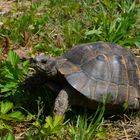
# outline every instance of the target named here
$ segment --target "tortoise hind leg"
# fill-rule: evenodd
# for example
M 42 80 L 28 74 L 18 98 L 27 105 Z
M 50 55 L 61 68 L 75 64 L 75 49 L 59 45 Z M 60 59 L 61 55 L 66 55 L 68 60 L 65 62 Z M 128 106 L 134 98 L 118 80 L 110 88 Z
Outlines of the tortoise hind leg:
M 60 115 L 64 116 L 64 114 L 68 108 L 69 104 L 69 95 L 67 91 L 63 89 L 59 92 L 59 93 L 55 101 L 54 107 L 53 110 L 53 115 L 55 116 L 56 115 Z

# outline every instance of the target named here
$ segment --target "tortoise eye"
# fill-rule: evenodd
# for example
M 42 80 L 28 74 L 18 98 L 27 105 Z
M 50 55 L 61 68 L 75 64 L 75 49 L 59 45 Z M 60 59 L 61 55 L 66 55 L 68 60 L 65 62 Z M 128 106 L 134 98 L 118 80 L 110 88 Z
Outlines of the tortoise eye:
M 99 55 L 95 58 L 99 61 L 105 61 L 105 59 L 103 55 Z
M 41 63 L 46 64 L 47 62 L 44 58 L 43 60 L 42 58 Z

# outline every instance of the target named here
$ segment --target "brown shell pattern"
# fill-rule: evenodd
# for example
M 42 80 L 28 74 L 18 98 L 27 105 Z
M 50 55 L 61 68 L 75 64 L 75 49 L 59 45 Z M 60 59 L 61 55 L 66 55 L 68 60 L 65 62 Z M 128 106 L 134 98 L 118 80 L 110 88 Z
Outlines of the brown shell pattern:
M 138 108 L 139 106 L 139 95 L 140 97 L 139 86 L 140 78 L 138 72 L 139 74 L 139 68 L 134 55 L 128 49 L 124 48 L 112 43 L 96 42 L 98 43 L 94 43 L 81 45 L 76 46 L 69 51 L 64 54 L 63 57 L 69 60 L 65 62 L 63 66 L 63 69 L 65 77 L 71 86 L 73 87 L 88 98 L 92 100 L 100 101 L 104 101 L 103 100 L 106 95 L 109 95 L 109 103 L 116 104 L 123 104 L 128 101 L 129 108 Z

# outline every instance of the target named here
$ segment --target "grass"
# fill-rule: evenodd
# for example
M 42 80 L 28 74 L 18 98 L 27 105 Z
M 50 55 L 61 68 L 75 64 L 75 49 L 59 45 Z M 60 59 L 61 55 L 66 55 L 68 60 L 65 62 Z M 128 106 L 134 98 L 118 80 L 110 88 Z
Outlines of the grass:
M 138 14 L 137 15 L 138 8 L 136 8 L 135 4 L 132 0 L 124 1 L 117 1 L 112 3 L 110 0 L 105 0 L 101 2 L 96 0 L 90 1 L 77 1 L 79 2 L 71 1 L 65 1 L 61 0 L 60 2 L 56 1 L 41 0 L 40 2 L 34 3 L 27 2 L 28 6 L 28 10 L 25 12 L 23 12 L 27 6 L 26 3 L 24 4 L 21 2 L 14 4 L 13 13 L 7 17 L 3 15 L 1 21 L 3 25 L 0 31 L 2 37 L 6 36 L 8 35 L 13 43 L 13 45 L 24 46 L 26 43 L 24 39 L 24 34 L 26 31 L 26 39 L 29 39 L 31 43 L 28 43 L 28 47 L 33 47 L 34 50 L 39 50 L 46 51 L 55 55 L 59 55 L 63 53 L 65 49 L 69 48 L 76 44 L 88 42 L 93 42 L 101 40 L 104 41 L 111 41 L 119 44 L 125 46 L 132 47 L 139 43 L 140 35 L 138 31 L 139 29 Z M 15 6 L 19 4 L 21 6 Z
M 51 0 L 29 1 L 6 1 L 2 0 L 0 3 L 0 57 L 1 60 L 0 65 L 0 94 L 1 104 L 0 108 L 5 105 L 10 109 L 5 112 L 1 108 L 0 115 L 1 118 L 0 123 L 0 134 L 3 139 L 14 139 L 14 137 L 18 138 L 35 139 L 66 139 L 79 140 L 102 139 L 111 139 L 115 138 L 117 139 L 121 138 L 122 139 L 139 138 L 140 131 L 139 122 L 139 117 L 123 117 L 123 120 L 117 121 L 108 121 L 103 119 L 104 108 L 100 107 L 91 117 L 86 115 L 88 114 L 74 116 L 77 119 L 66 120 L 63 122 L 59 116 L 53 118 L 46 115 L 49 111 L 53 103 L 53 97 L 49 97 L 49 91 L 43 86 L 37 91 L 33 91 L 34 95 L 29 98 L 30 94 L 22 89 L 21 85 L 30 70 L 30 68 L 27 62 L 22 62 L 16 54 L 12 50 L 18 51 L 19 56 L 25 56 L 25 51 L 28 51 L 30 56 L 35 54 L 37 52 L 46 52 L 54 56 L 59 56 L 76 44 L 99 41 L 108 41 L 117 43 L 125 47 L 132 48 L 140 48 L 140 42 L 140 3 L 136 3 L 132 0 L 118 0 L 113 2 L 110 0 L 81 0 L 77 1 L 69 0 Z M 47 108 L 44 108 L 43 102 L 47 102 L 49 102 Z M 20 116 L 23 118 L 24 113 L 24 119 L 20 120 L 15 120 Z M 10 112 L 16 119 L 11 119 Z M 28 108 L 31 104 L 33 111 Z M 24 97 L 25 102 L 20 100 Z M 38 97 L 42 94 L 44 98 Z M 44 92 L 47 96 L 44 97 Z
M 105 110 L 105 106 L 103 105 L 104 106 L 99 106 L 97 109 L 97 110 L 94 115 L 90 116 L 92 117 L 90 118 L 87 117 L 87 112 L 84 113 L 83 116 L 78 115 L 76 122 L 76 124 L 73 124 L 73 121 L 69 126 L 69 130 L 70 136 L 72 140 L 89 140 L 94 139 L 97 135 L 103 138 L 105 138 L 106 134 L 105 132 L 101 134 L 101 130 L 99 130 L 100 125 L 102 124 L 104 112 Z

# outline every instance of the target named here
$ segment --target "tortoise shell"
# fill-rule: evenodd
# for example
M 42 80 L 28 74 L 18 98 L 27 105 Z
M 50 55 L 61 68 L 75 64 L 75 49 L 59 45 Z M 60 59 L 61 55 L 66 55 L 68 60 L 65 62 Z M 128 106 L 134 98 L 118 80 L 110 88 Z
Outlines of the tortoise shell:
M 96 43 L 85 44 L 76 46 L 67 52 L 61 57 L 66 58 L 66 60 L 62 65 L 58 66 L 58 71 L 62 74 L 63 74 L 67 81 L 71 86 L 89 99 L 91 100 L 95 100 L 99 102 L 103 101 L 104 97 L 108 95 L 109 95 L 109 103 L 114 104 L 123 104 L 127 101 L 129 108 L 135 108 L 135 109 L 139 108 L 139 99 L 140 95 L 139 88 L 140 77 L 139 72 L 139 68 L 136 57 L 134 55 L 131 51 L 125 48 L 123 48 L 118 45 L 111 43 L 100 42 L 96 42 Z

